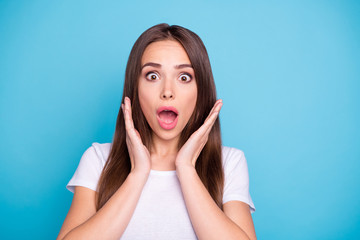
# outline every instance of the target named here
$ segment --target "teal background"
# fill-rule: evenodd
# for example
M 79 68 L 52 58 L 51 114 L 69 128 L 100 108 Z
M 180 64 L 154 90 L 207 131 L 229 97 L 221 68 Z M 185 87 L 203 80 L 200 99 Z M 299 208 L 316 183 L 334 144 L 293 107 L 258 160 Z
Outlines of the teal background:
M 360 160 L 360 93 L 360 1 L 127 1 L 0 1 L 0 148 L 1 156 L 0 179 L 2 187 L 0 198 L 0 239 L 55 239 L 70 206 L 73 194 L 64 188 L 72 176 L 84 151 L 94 142 L 111 142 L 121 97 L 125 66 L 130 49 L 139 35 L 150 26 L 163 22 L 184 26 L 196 32 L 203 40 L 208 49 L 219 96 L 224 102 L 221 117 L 223 144 L 244 150 L 247 159 L 250 178 L 250 192 L 256 208 L 253 217 L 258 239 L 360 239 L 360 233 Z

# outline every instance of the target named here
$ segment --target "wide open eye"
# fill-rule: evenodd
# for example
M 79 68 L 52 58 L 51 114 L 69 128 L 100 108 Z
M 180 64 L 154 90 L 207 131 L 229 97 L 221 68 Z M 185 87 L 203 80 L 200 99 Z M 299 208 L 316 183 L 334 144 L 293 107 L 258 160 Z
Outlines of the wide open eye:
M 153 72 L 150 72 L 146 74 L 146 79 L 152 81 L 154 81 L 160 78 L 158 76 L 157 74 Z
M 179 78 L 180 81 L 183 82 L 188 82 L 192 80 L 192 76 L 189 74 L 181 74 Z

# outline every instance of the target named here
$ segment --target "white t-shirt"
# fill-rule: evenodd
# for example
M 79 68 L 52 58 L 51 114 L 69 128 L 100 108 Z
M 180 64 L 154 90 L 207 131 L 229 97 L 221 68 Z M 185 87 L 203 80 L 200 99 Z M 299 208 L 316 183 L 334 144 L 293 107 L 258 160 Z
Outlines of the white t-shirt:
M 121 239 L 141 240 L 152 239 L 162 240 L 163 239 L 197 239 L 189 217 L 181 189 L 180 184 L 175 171 L 163 171 L 151 170 L 149 176 L 132 217 Z M 247 203 L 250 207 L 251 214 L 256 210 L 249 192 L 249 179 L 247 163 L 243 152 L 237 149 L 223 146 L 222 150 L 225 179 L 223 199 L 223 203 L 233 200 L 237 200 Z M 67 185 L 67 189 L 74 193 L 74 186 L 82 186 L 96 191 L 99 178 L 108 157 L 111 147 L 111 143 L 100 144 L 95 142 L 85 151 L 73 176 Z

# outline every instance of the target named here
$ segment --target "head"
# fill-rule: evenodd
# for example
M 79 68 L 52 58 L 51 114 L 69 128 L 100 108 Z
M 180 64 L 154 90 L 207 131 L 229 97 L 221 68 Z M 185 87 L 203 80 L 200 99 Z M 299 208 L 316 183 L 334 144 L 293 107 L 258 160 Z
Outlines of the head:
M 128 96 L 132 101 L 132 107 L 134 123 L 135 127 L 139 132 L 145 145 L 150 148 L 153 134 L 164 139 L 168 139 L 179 138 L 178 145 L 180 148 L 192 133 L 198 129 L 204 121 L 216 100 L 216 91 L 208 55 L 205 46 L 199 37 L 194 33 L 187 29 L 176 25 L 170 26 L 166 24 L 159 24 L 148 29 L 138 38 L 133 47 L 128 60 L 125 77 L 125 83 L 123 97 Z M 164 129 L 154 113 L 158 108 L 164 106 L 171 106 L 176 108 L 178 117 L 177 122 L 175 127 L 171 129 Z
M 204 44 L 196 34 L 185 28 L 176 25 L 160 24 L 147 29 L 137 40 L 131 50 L 126 69 L 122 103 L 126 95 L 132 102 L 132 110 L 134 125 L 139 132 L 145 146 L 150 150 L 154 135 L 168 141 L 176 138 L 179 149 L 198 128 L 202 125 L 216 101 L 216 91 L 208 55 Z M 126 142 L 126 133 L 123 113 L 120 107 L 117 119 L 115 132 L 110 153 L 99 180 L 98 189 L 97 209 L 100 209 L 122 184 L 126 179 L 131 169 L 131 164 Z M 215 202 L 222 208 L 222 198 L 224 179 L 222 164 L 220 122 L 217 118 L 209 134 L 207 142 L 199 156 L 195 167 L 200 178 Z M 161 125 L 161 121 L 157 120 L 159 113 L 153 113 L 163 106 L 171 106 L 176 108 L 178 120 L 175 127 L 166 126 L 171 129 L 165 129 Z M 185 83 L 190 77 L 192 81 Z

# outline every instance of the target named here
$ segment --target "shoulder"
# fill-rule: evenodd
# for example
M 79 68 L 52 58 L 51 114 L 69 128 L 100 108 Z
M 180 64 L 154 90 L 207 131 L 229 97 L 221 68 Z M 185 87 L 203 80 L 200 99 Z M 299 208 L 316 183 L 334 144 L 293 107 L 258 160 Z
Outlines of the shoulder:
M 108 158 L 111 148 L 112 144 L 110 143 L 103 143 L 93 142 L 90 147 L 89 146 L 83 154 L 80 160 L 80 165 L 88 166 L 92 165 L 97 167 L 97 168 L 101 167 L 100 168 L 104 166 Z
M 247 203 L 250 207 L 251 213 L 255 211 L 255 207 L 251 198 L 249 191 L 249 176 L 247 163 L 244 152 L 242 150 L 230 147 L 222 146 L 222 157 L 224 173 L 224 187 L 223 204 L 229 201 L 235 201 L 233 200 L 241 201 Z
M 86 150 L 83 154 L 81 158 L 77 168 L 73 176 L 67 185 L 67 189 L 74 193 L 75 189 L 75 186 L 81 186 L 86 187 L 94 191 L 98 190 L 97 189 L 97 183 L 103 169 L 108 158 L 110 151 L 111 147 L 111 143 L 103 143 L 93 142 Z
M 222 146 L 222 161 L 224 169 L 231 168 L 235 167 L 235 165 L 242 164 L 246 163 L 245 155 L 243 151 L 239 149 L 232 147 Z
M 223 157 L 229 157 L 240 156 L 244 155 L 244 152 L 241 150 L 233 147 L 223 146 L 222 147 L 222 153 Z
M 103 143 L 93 142 L 89 148 L 87 149 L 83 155 L 84 155 L 84 157 L 92 159 L 96 159 L 104 166 L 107 160 L 111 149 L 112 143 Z

